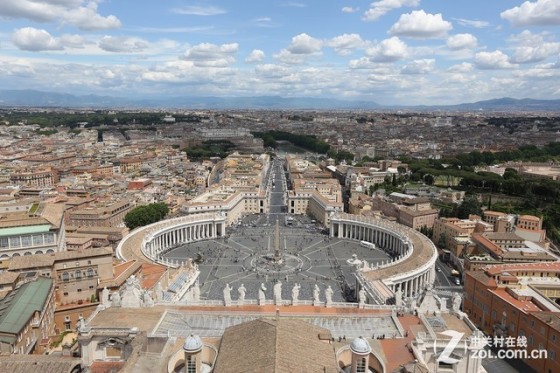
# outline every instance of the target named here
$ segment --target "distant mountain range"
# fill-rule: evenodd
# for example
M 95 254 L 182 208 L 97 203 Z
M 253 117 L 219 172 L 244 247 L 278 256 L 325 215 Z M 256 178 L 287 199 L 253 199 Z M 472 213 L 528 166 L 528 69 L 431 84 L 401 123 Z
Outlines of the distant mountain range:
M 140 99 L 93 95 L 79 95 L 31 90 L 0 90 L 0 107 L 56 107 L 79 108 L 161 108 L 210 109 L 316 109 L 321 110 L 330 109 L 351 110 L 402 110 L 433 111 L 437 110 L 452 111 L 560 111 L 560 100 L 546 100 L 503 98 L 454 105 L 410 106 L 384 106 L 372 101 L 355 101 L 324 98 L 294 97 L 266 96 L 244 97 L 177 97 L 150 99 Z

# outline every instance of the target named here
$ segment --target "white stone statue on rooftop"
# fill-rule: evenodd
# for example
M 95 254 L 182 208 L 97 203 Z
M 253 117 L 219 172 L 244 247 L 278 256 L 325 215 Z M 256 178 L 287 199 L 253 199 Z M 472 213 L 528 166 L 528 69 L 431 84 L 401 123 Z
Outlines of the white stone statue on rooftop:
M 114 291 L 111 298 L 112 306 L 115 307 L 120 307 L 121 305 L 121 300 L 120 295 L 118 291 Z
M 223 292 L 224 302 L 226 306 L 230 306 L 231 304 L 231 288 L 228 282 L 223 290 Z
M 273 290 L 274 300 L 276 305 L 281 305 L 282 303 L 282 294 L 281 296 L 282 288 L 282 283 L 279 281 L 274 285 Z
M 314 305 L 319 305 L 320 301 L 320 289 L 318 285 L 316 284 L 315 283 L 313 294 L 313 299 Z
M 101 303 L 106 307 L 110 307 L 111 303 L 109 300 L 109 294 L 110 292 L 105 286 L 101 292 Z
M 327 289 L 325 291 L 326 304 L 327 306 L 328 307 L 332 305 L 332 297 L 334 292 L 333 291 L 330 285 L 329 285 Z
M 261 283 L 261 286 L 258 291 L 258 301 L 259 305 L 264 305 L 266 298 L 265 292 L 267 289 L 264 284 L 265 283 Z
M 246 293 L 246 289 L 242 283 L 238 289 L 239 296 L 238 301 L 241 305 L 243 304 L 245 299 Z
M 460 311 L 461 301 L 462 303 L 462 296 L 457 293 L 456 292 L 453 296 L 452 301 L 452 307 L 453 311 L 457 312 Z
M 364 288 L 361 288 L 359 291 L 358 297 L 359 305 L 363 306 L 366 302 L 366 298 L 367 296 L 366 292 Z
M 401 288 L 399 287 L 395 293 L 395 304 L 398 308 L 399 307 L 403 306 L 403 294 Z
M 297 305 L 297 304 L 299 300 L 298 298 L 299 298 L 300 285 L 297 283 L 295 283 L 292 289 L 292 305 Z

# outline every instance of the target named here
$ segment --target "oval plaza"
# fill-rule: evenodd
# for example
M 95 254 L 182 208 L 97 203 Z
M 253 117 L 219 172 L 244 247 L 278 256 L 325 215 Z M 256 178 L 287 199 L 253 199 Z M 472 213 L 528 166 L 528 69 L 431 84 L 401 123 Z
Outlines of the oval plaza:
M 344 265 L 349 264 L 353 270 L 343 272 L 347 275 L 355 275 L 357 291 L 364 288 L 368 304 L 389 304 L 394 302 L 395 293 L 399 292 L 404 297 L 414 296 L 433 283 L 435 277 L 434 264 L 437 258 L 437 252 L 432 242 L 418 232 L 398 224 L 380 219 L 363 217 L 342 213 L 335 213 L 330 218 L 329 237 L 323 237 L 319 234 L 304 234 L 299 237 L 309 237 L 309 246 L 320 246 L 325 243 L 333 243 L 333 252 L 339 247 L 343 247 L 336 261 Z M 189 257 L 177 257 L 178 248 L 196 245 L 198 253 L 206 256 L 204 249 L 212 241 L 225 247 L 217 256 L 226 254 L 230 251 L 239 253 L 237 257 L 230 256 L 231 261 L 242 262 L 244 258 L 259 255 L 258 247 L 253 251 L 235 249 L 244 246 L 248 247 L 247 239 L 255 228 L 227 228 L 225 212 L 196 214 L 162 221 L 140 229 L 124 239 L 119 252 L 126 251 L 129 244 L 140 243 L 141 253 L 150 261 L 173 267 L 181 266 Z M 274 271 L 268 276 L 258 277 L 254 285 L 255 294 L 260 282 L 275 282 L 280 279 L 289 279 L 289 276 L 274 276 Z M 241 265 L 239 271 L 230 277 L 236 283 L 235 279 L 254 272 L 250 265 Z M 306 256 L 305 247 L 300 247 L 302 255 L 289 251 L 301 259 L 303 270 L 308 262 L 314 262 L 313 257 Z M 376 260 L 367 261 L 367 250 L 382 251 L 387 255 Z M 368 242 L 374 244 L 376 249 L 361 248 L 362 254 L 352 257 L 361 242 Z M 263 257 L 268 252 L 272 255 L 274 244 L 258 242 L 255 246 L 269 246 L 263 250 Z M 298 237 L 294 236 L 292 245 L 287 237 L 283 249 L 296 246 L 296 252 Z M 208 299 L 221 299 L 222 295 L 219 288 L 214 290 L 214 296 L 209 295 Z M 263 230 L 265 237 L 273 236 L 274 229 L 266 226 Z M 293 233 L 296 228 L 291 228 L 288 232 L 283 228 L 282 235 Z M 289 298 L 289 288 L 285 289 L 285 298 Z M 323 247 L 319 250 L 325 250 L 328 256 L 328 247 Z M 334 276 L 323 274 L 326 279 Z M 346 278 L 347 283 L 355 280 Z M 230 229 L 237 231 L 229 234 Z M 343 248 L 349 244 L 354 246 Z M 245 282 L 245 286 L 253 286 Z

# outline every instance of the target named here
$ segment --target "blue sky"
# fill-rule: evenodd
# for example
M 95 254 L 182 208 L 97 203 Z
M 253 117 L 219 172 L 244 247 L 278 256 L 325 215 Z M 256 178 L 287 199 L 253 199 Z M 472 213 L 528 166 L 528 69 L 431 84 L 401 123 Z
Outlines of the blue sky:
M 5 89 L 34 89 L 81 94 L 100 94 L 126 97 L 205 96 L 248 96 L 265 95 L 325 97 L 353 100 L 370 100 L 384 104 L 449 104 L 501 97 L 560 99 L 560 1 L 556 0 L 485 0 L 388 0 L 370 1 L 348 0 L 245 0 L 236 2 L 220 0 L 0 0 L 0 85 Z

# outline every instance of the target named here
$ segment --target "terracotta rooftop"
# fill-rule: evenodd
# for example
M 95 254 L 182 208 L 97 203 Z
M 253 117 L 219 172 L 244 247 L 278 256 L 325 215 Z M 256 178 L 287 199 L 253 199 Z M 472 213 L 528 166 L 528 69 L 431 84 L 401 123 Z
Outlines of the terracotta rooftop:
M 512 273 L 521 272 L 542 271 L 555 272 L 560 272 L 560 262 L 555 262 L 551 263 L 538 263 L 516 264 L 512 264 L 494 265 L 485 267 L 485 271 L 488 275 L 492 276 L 497 275 L 503 272 L 508 272 Z
M 543 310 L 535 304 L 532 300 L 521 300 L 517 299 L 510 294 L 505 288 L 498 288 L 490 291 L 503 300 L 511 304 L 518 309 L 527 312 L 536 312 Z
M 48 355 L 11 355 L 7 356 L 0 356 L 0 372 L 21 373 L 39 372 L 58 373 L 68 373 L 72 372 L 73 368 L 81 364 L 81 359 L 72 358 Z
M 290 373 L 294 371 L 294 364 L 304 372 L 337 372 L 337 366 L 334 349 L 332 345 L 319 339 L 319 334 L 331 334 L 328 330 L 310 324 L 302 320 L 284 319 L 280 318 L 280 320 L 260 319 L 227 328 L 223 336 L 219 350 L 220 352 L 214 369 L 214 373 L 263 372 L 283 372 Z

